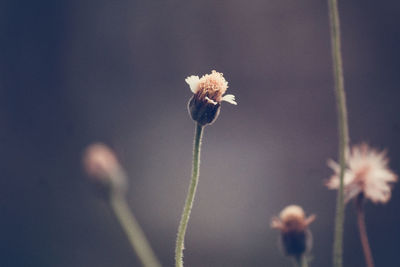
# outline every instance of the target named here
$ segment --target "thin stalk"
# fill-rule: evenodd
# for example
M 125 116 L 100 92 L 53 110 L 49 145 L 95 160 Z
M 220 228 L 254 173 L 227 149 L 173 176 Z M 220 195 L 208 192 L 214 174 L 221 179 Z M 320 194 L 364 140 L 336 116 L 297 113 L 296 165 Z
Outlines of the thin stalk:
M 302 255 L 300 256 L 294 261 L 295 263 L 295 267 L 308 267 L 308 260 L 306 255 Z
M 190 184 L 182 215 L 178 230 L 175 253 L 175 267 L 183 267 L 183 258 L 184 240 L 187 227 L 195 195 L 198 182 L 199 174 L 200 158 L 201 142 L 202 138 L 203 128 L 200 124 L 196 124 L 196 127 L 194 139 L 193 155 L 192 170 L 192 175 Z
M 144 267 L 161 267 L 161 265 L 158 261 L 145 236 L 139 224 L 130 210 L 123 193 L 118 191 L 119 190 L 114 190 L 111 195 L 110 202 L 112 208 L 116 216 L 128 238 L 132 247 L 134 251 L 137 255 L 141 262 Z
M 301 263 L 301 267 L 308 267 L 308 260 L 306 256 L 303 256 L 302 259 Z
M 339 153 L 340 175 L 340 183 L 337 197 L 337 201 L 335 221 L 334 248 L 333 251 L 333 263 L 334 267 L 342 267 L 343 263 L 342 257 L 343 253 L 343 245 L 344 211 L 345 207 L 344 198 L 344 183 L 343 183 L 346 160 L 346 155 L 348 148 L 349 137 L 347 115 L 346 102 L 343 73 L 341 49 L 340 24 L 337 0 L 328 0 L 329 6 L 330 27 L 332 52 L 334 75 L 336 101 L 337 105 L 338 121 L 339 143 Z
M 365 217 L 363 201 L 363 197 L 361 194 L 356 200 L 357 219 L 360 236 L 360 238 L 365 258 L 366 266 L 369 267 L 374 267 L 374 263 L 371 250 L 368 239 L 365 221 Z

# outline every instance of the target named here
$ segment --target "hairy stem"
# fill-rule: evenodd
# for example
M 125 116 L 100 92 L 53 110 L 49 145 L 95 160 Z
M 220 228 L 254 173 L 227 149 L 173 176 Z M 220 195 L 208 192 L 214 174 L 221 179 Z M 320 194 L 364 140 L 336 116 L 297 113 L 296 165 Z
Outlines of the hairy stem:
M 337 0 L 328 0 L 329 6 L 330 28 L 334 76 L 336 101 L 337 105 L 339 140 L 339 153 L 340 175 L 340 183 L 337 197 L 337 201 L 335 221 L 334 248 L 333 249 L 333 263 L 334 267 L 342 267 L 343 263 L 342 257 L 343 251 L 343 236 L 344 214 L 345 205 L 344 200 L 344 186 L 343 181 L 346 162 L 346 155 L 348 148 L 349 137 L 348 128 L 346 102 L 343 73 L 341 49 L 340 28 L 340 24 Z
M 137 255 L 141 262 L 144 267 L 161 267 L 142 230 L 139 224 L 131 212 L 125 198 L 124 194 L 118 190 L 114 190 L 111 195 L 110 202 L 112 208 L 126 235 L 127 236 L 134 251 Z
M 360 238 L 365 258 L 366 266 L 369 267 L 374 267 L 374 263 L 371 250 L 368 239 L 365 221 L 365 217 L 363 201 L 363 197 L 361 194 L 356 200 L 357 219 L 360 236 Z
M 183 267 L 183 258 L 184 240 L 187 227 L 195 195 L 199 176 L 200 156 L 201 142 L 202 138 L 203 128 L 200 124 L 196 124 L 196 128 L 195 132 L 193 152 L 192 175 L 190 184 L 182 215 L 178 230 L 175 253 L 175 267 Z

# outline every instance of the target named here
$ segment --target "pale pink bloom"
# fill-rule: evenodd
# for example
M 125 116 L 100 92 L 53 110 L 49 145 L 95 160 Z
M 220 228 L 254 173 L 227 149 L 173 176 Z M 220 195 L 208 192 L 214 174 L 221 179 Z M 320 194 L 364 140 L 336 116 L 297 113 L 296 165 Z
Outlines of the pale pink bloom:
M 345 203 L 361 194 L 366 198 L 375 203 L 385 203 L 389 201 L 391 196 L 391 184 L 397 181 L 397 175 L 395 174 L 389 169 L 388 164 L 389 160 L 386 156 L 386 151 L 379 152 L 371 148 L 366 144 L 362 144 L 358 146 L 353 146 L 347 158 L 347 165 L 344 176 L 344 191 Z M 340 168 L 339 164 L 332 160 L 328 160 L 328 166 L 335 172 L 333 174 L 326 184 L 329 189 L 339 189 L 339 183 Z

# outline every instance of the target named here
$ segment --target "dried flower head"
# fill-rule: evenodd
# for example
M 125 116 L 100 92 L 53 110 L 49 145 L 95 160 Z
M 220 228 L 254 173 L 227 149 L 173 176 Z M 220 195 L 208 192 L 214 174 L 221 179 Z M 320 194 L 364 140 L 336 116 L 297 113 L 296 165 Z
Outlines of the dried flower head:
M 283 209 L 278 217 L 274 217 L 271 223 L 271 227 L 280 231 L 281 235 L 280 240 L 281 245 L 286 255 L 295 257 L 296 259 L 300 259 L 302 255 L 303 255 L 311 250 L 312 242 L 312 237 L 311 233 L 307 227 L 315 220 L 315 215 L 312 215 L 306 218 L 304 211 L 300 206 L 295 205 L 291 205 Z
M 352 147 L 352 149 L 347 158 L 347 168 L 345 169 L 344 180 L 344 187 L 345 203 L 361 194 L 366 198 L 375 203 L 385 203 L 389 201 L 391 196 L 391 184 L 397 181 L 397 176 L 389 169 L 388 164 L 389 160 L 386 156 L 386 151 L 379 152 L 371 148 L 366 144 L 360 144 L 362 145 Z M 328 166 L 333 169 L 334 173 L 326 184 L 329 189 L 338 189 L 340 181 L 339 178 L 340 172 L 340 168 L 339 164 L 332 160 L 328 160 Z
M 213 70 L 211 74 L 204 75 L 200 78 L 197 76 L 190 76 L 185 79 L 194 95 L 190 100 L 188 107 L 191 118 L 201 125 L 211 124 L 217 117 L 219 113 L 221 102 L 224 101 L 236 105 L 235 96 L 231 94 L 224 95 L 228 87 L 228 83 L 223 76 L 223 74 Z

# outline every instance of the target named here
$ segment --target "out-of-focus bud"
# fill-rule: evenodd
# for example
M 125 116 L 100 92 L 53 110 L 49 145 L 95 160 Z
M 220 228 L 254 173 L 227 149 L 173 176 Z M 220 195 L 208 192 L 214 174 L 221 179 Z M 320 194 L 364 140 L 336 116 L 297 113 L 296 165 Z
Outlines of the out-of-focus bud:
M 315 215 L 311 215 L 307 219 L 303 210 L 300 206 L 295 205 L 291 205 L 283 209 L 278 217 L 274 217 L 271 223 L 271 227 L 280 231 L 280 243 L 284 252 L 288 256 L 293 256 L 296 260 L 300 260 L 304 255 L 311 251 L 312 243 L 312 236 L 310 231 L 308 228 L 309 224 L 315 220 Z
M 124 171 L 120 165 L 114 153 L 110 148 L 105 145 L 101 143 L 96 143 L 88 146 L 85 151 L 83 157 L 83 162 L 84 168 L 88 175 L 92 177 L 97 179 L 103 183 L 111 185 L 115 189 L 121 190 L 126 187 L 126 177 Z

